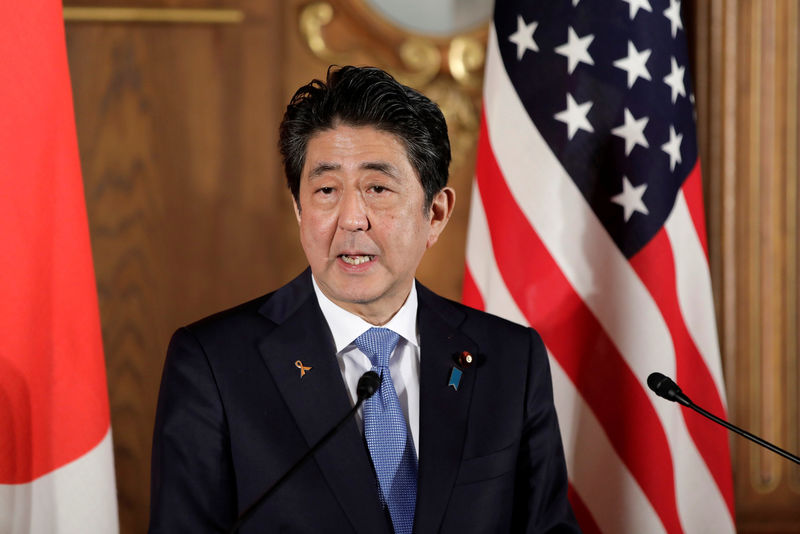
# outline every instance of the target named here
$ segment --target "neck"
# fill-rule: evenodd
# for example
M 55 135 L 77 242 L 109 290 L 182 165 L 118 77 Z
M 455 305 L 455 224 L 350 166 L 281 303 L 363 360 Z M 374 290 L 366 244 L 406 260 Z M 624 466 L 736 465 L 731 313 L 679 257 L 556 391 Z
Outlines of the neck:
M 335 301 L 333 302 L 346 310 L 358 316 L 374 326 L 380 327 L 388 323 L 401 307 L 399 307 L 389 314 L 383 313 L 378 310 L 359 309 L 359 307 L 352 308 L 354 307 L 345 306 Z
M 343 301 L 335 298 L 326 291 L 326 287 L 320 283 L 314 277 L 314 283 L 321 293 L 332 303 L 338 307 L 352 314 L 357 316 L 373 326 L 382 326 L 386 324 L 396 315 L 406 302 L 413 286 L 413 281 L 406 291 L 395 295 L 389 294 L 382 295 L 381 297 L 368 302 L 358 301 Z
M 382 326 L 389 322 L 397 313 L 401 309 L 407 298 L 410 290 L 400 299 L 395 299 L 395 302 L 387 301 L 365 303 L 357 302 L 342 302 L 328 297 L 332 302 L 341 308 L 361 318 L 374 326 Z

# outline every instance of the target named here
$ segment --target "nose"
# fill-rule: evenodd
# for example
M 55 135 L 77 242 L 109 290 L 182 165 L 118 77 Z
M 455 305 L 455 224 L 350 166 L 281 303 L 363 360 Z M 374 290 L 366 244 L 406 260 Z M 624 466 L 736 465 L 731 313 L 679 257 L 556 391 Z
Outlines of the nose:
M 365 203 L 363 197 L 358 190 L 349 190 L 345 191 L 340 201 L 339 225 L 343 230 L 352 231 L 365 231 L 369 229 L 369 220 Z

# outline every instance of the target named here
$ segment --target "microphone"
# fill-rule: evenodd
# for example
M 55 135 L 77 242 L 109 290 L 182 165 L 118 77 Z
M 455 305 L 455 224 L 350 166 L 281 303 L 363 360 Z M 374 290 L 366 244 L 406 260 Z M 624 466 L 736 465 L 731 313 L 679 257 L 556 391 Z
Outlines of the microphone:
M 382 380 L 382 376 L 379 376 L 375 371 L 367 371 L 359 379 L 356 390 L 357 397 L 356 408 L 364 401 L 372 396 L 379 388 Z
M 374 394 L 380 386 L 383 377 L 372 371 L 366 371 L 359 379 L 356 390 L 357 399 L 353 407 L 321 438 L 274 483 L 257 499 L 240 514 L 236 521 L 226 533 L 235 534 L 238 529 L 282 483 L 286 480 L 309 458 L 325 443 L 335 434 L 338 429 L 354 415 L 363 402 Z
M 668 400 L 676 402 L 688 407 L 692 407 L 692 401 L 685 395 L 677 384 L 670 378 L 658 372 L 654 372 L 648 376 L 647 383 L 651 390 L 660 396 Z
M 800 465 L 800 458 L 776 446 L 771 443 L 740 428 L 714 415 L 693 403 L 682 391 L 680 387 L 670 378 L 658 372 L 654 372 L 649 375 L 647 379 L 648 387 L 659 396 L 671 401 L 679 403 L 693 410 L 707 418 L 744 437 Z

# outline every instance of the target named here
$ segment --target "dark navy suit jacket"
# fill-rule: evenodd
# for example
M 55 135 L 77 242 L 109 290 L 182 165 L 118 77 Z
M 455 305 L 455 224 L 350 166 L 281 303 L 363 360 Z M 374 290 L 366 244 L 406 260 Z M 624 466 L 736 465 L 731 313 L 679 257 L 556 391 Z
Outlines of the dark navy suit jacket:
M 352 407 L 335 356 L 334 343 L 311 284 L 308 270 L 278 291 L 178 330 L 170 343 L 161 384 L 153 443 L 150 533 L 224 532 L 244 510 Z M 418 284 L 418 322 L 421 344 L 419 465 L 415 533 L 579 532 L 567 499 L 567 476 L 555 411 L 546 349 L 535 331 L 439 297 Z M 296 471 L 239 531 L 243 532 L 391 534 L 391 527 L 378 501 L 376 479 L 362 434 L 352 419 L 309 461 Z M 466 350 L 476 356 L 476 363 L 466 368 L 457 390 L 447 386 L 456 355 Z M 311 367 L 302 378 L 296 362 Z

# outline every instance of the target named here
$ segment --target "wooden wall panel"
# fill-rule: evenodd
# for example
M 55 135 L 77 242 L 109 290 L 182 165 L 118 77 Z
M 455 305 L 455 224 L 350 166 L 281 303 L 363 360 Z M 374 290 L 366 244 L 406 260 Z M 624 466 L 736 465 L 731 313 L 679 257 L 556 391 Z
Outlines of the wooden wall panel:
M 800 22 L 796 0 L 698 0 L 691 5 L 700 143 L 708 200 L 710 259 L 729 400 L 729 419 L 790 451 L 800 451 L 798 348 L 798 163 L 798 26 Z M 739 532 L 800 532 L 800 491 L 798 466 L 739 438 L 731 438 Z
M 91 22 L 68 21 L 67 35 L 81 155 L 96 270 L 108 374 L 122 533 L 145 532 L 148 516 L 150 447 L 157 392 L 167 342 L 174 328 L 270 290 L 300 271 L 305 263 L 297 241 L 295 225 L 276 150 L 277 128 L 284 99 L 281 89 L 283 36 L 281 24 L 282 2 L 266 3 L 240 3 L 247 16 L 243 23 L 234 25 Z

